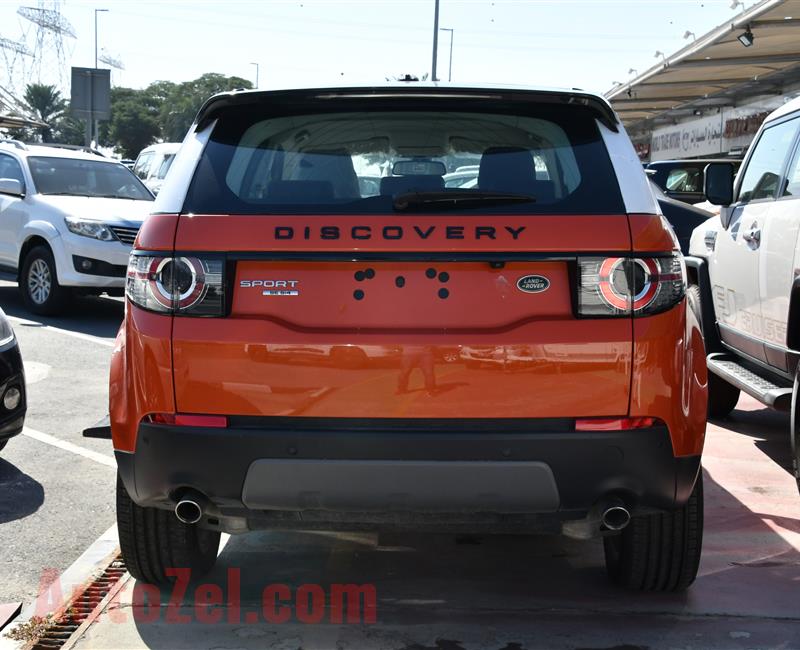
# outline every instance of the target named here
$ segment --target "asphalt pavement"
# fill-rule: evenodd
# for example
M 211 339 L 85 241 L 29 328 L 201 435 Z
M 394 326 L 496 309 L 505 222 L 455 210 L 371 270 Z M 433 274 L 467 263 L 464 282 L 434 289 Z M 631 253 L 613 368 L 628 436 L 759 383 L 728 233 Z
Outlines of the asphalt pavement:
M 28 409 L 25 434 L 14 437 L 0 455 L 0 603 L 33 601 L 42 586 L 66 568 L 102 533 L 115 523 L 114 498 L 115 475 L 112 450 L 108 441 L 81 438 L 82 430 L 107 415 L 109 361 L 115 335 L 123 316 L 123 302 L 117 299 L 99 298 L 76 301 L 69 316 L 52 318 L 34 316 L 25 310 L 14 282 L 2 278 L 0 282 L 0 305 L 10 317 L 22 351 L 28 388 Z

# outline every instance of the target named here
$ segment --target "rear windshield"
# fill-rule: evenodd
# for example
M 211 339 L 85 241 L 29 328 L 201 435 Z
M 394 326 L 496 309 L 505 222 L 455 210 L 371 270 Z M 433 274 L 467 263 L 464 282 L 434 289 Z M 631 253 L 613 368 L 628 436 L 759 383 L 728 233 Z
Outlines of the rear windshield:
M 457 110 L 391 110 L 313 112 L 273 114 L 265 105 L 232 107 L 223 112 L 212 133 L 189 190 L 183 210 L 200 214 L 292 214 L 359 213 L 386 214 L 399 210 L 397 197 L 415 192 L 438 201 L 418 204 L 416 211 L 440 211 L 450 195 L 474 197 L 491 193 L 529 197 L 530 201 L 471 200 L 457 205 L 459 212 L 556 214 L 619 213 L 625 211 L 613 169 L 593 115 L 581 106 L 514 105 L 514 111 L 486 110 L 485 102 L 472 111 L 462 104 Z
M 118 198 L 153 201 L 153 196 L 127 167 L 118 163 L 66 158 L 46 157 L 30 157 L 28 160 L 31 173 L 38 192 L 49 195 L 68 195 L 94 197 Z

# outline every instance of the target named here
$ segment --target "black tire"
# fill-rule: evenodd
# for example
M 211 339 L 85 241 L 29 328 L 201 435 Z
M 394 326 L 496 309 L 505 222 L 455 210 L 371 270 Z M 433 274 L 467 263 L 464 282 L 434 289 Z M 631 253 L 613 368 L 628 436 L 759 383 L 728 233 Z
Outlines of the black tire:
M 704 334 L 702 318 L 701 299 L 701 291 L 699 285 L 692 285 L 687 288 L 686 294 L 688 307 L 692 310 Z
M 708 409 L 707 418 L 712 419 L 721 419 L 726 417 L 733 411 L 737 404 L 740 396 L 740 389 L 736 388 L 713 373 L 708 372 Z M 692 285 L 687 290 L 687 299 L 688 305 L 696 317 L 705 337 L 705 330 L 702 318 L 701 301 L 701 293 L 699 285 Z
M 19 281 L 19 288 L 25 305 L 28 310 L 39 315 L 53 315 L 59 313 L 66 307 L 70 293 L 68 289 L 60 285 L 57 278 L 56 266 L 51 250 L 46 246 L 40 245 L 32 248 L 27 254 L 22 264 Z M 42 282 L 47 284 L 46 290 Z
M 138 580 L 155 584 L 168 584 L 176 579 L 166 574 L 167 569 L 190 569 L 192 578 L 202 576 L 214 566 L 219 548 L 220 533 L 180 522 L 171 511 L 141 507 L 131 500 L 118 474 L 116 498 L 117 525 L 121 550 L 129 572 Z
M 8 439 L 1 441 L 0 442 L 0 453 L 5 448 L 8 442 Z
M 796 370 L 793 388 L 791 408 L 790 427 L 790 436 L 792 456 L 792 465 L 799 492 L 800 490 L 800 398 L 800 365 Z
M 701 554 L 703 530 L 703 490 L 701 473 L 698 477 L 693 491 L 686 505 L 670 513 L 636 516 L 620 534 L 603 538 L 607 572 L 612 582 L 630 589 L 668 592 L 679 592 L 689 587 L 696 578 Z
M 740 396 L 740 389 L 733 386 L 713 373 L 708 372 L 708 419 L 721 419 L 726 417 L 733 411 L 737 404 Z

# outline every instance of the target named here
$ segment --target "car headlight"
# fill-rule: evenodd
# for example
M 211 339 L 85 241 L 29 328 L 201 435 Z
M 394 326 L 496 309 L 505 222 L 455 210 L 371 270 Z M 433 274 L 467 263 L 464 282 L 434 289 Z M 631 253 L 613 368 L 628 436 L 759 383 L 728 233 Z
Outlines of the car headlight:
M 0 346 L 4 346 L 14 340 L 14 332 L 8 319 L 2 309 L 0 307 Z
M 103 241 L 114 241 L 116 238 L 110 229 L 104 224 L 97 221 L 85 220 L 73 217 L 66 217 L 65 222 L 67 227 L 72 233 L 83 236 L 94 238 Z

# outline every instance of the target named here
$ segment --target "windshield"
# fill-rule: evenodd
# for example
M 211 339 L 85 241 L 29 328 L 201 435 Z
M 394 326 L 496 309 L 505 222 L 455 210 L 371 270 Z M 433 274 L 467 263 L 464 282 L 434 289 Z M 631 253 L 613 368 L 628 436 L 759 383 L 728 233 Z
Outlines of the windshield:
M 29 157 L 28 162 L 35 185 L 40 194 L 114 198 L 152 201 L 153 197 L 130 170 L 119 163 L 89 160 L 54 157 Z
M 436 193 L 434 212 L 448 205 L 441 193 L 484 195 L 478 201 L 451 201 L 452 208 L 475 212 L 515 212 L 551 214 L 619 213 L 624 211 L 613 170 L 597 125 L 589 112 L 579 108 L 530 105 L 513 112 L 487 112 L 483 102 L 474 110 L 436 110 L 435 104 L 426 110 L 380 110 L 269 116 L 265 107 L 233 107 L 222 115 L 203 154 L 184 207 L 186 212 L 216 214 L 392 213 L 399 208 L 395 197 L 410 193 Z M 492 200 L 500 194 L 529 196 L 533 201 Z
M 176 154 L 172 153 L 173 154 L 166 154 L 156 174 L 156 179 L 163 180 L 166 176 L 171 166 Z

